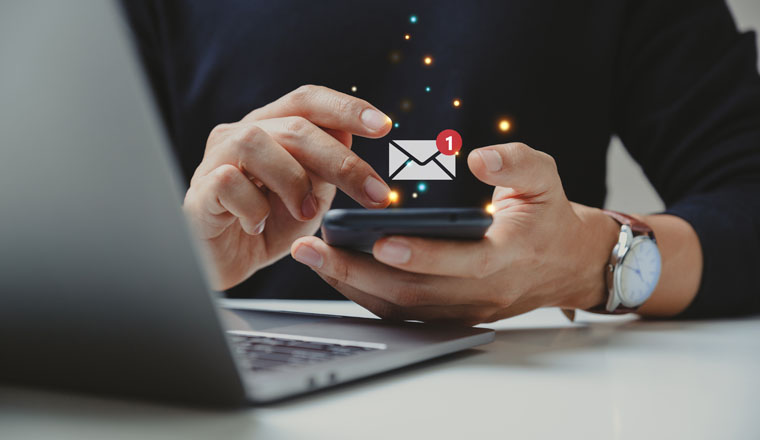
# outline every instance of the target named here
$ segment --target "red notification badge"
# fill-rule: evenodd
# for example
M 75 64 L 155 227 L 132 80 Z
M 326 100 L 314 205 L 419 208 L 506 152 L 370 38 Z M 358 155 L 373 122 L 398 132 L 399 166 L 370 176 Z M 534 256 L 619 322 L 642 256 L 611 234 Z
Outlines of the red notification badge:
M 437 149 L 444 155 L 454 155 L 462 148 L 462 139 L 460 135 L 457 131 L 451 129 L 447 129 L 442 131 L 437 135 L 436 142 Z

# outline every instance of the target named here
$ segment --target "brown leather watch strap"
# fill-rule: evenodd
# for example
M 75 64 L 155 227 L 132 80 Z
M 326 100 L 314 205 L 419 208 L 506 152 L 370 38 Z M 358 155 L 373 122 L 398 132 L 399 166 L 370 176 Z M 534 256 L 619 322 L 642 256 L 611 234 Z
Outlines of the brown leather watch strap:
M 633 235 L 647 235 L 654 239 L 653 230 L 645 223 L 632 216 L 619 212 L 608 210 L 601 210 L 606 214 L 622 225 L 628 225 L 635 234 Z

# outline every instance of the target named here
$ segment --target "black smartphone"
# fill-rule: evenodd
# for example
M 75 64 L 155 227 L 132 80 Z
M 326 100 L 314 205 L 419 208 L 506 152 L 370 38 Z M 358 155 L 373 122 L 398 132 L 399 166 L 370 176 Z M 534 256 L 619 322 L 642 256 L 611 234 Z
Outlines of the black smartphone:
M 325 242 L 333 246 L 348 248 L 371 253 L 374 242 L 383 236 L 400 235 L 436 238 L 470 240 L 482 239 L 486 231 L 492 222 L 492 216 L 482 209 L 474 208 L 414 208 L 406 209 L 369 210 L 363 209 L 334 209 L 327 212 L 322 223 L 322 237 Z

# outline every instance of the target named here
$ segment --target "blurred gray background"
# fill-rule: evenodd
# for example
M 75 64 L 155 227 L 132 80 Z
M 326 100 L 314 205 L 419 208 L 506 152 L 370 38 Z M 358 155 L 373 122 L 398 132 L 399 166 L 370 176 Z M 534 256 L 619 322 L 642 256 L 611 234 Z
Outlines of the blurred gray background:
M 650 213 L 662 210 L 664 206 L 661 200 L 644 175 L 639 167 L 631 158 L 618 139 L 613 139 L 607 160 L 608 166 L 608 174 L 607 183 L 608 193 L 606 203 L 606 208 L 610 209 L 633 213 Z M 760 0 L 728 0 L 739 27 L 742 31 L 760 29 Z

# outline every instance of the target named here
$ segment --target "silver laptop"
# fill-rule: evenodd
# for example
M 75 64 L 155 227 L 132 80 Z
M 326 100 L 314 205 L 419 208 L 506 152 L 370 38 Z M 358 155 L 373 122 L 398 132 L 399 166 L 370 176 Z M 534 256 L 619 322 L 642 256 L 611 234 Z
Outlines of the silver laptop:
M 322 315 L 222 309 L 218 304 L 218 295 L 209 289 L 197 245 L 193 241 L 180 208 L 184 190 L 118 5 L 103 1 L 74 0 L 63 2 L 12 0 L 0 4 L 0 380 L 4 382 L 174 400 L 207 405 L 235 405 L 244 402 L 265 402 L 340 384 L 492 341 L 493 330 L 452 327 Z

